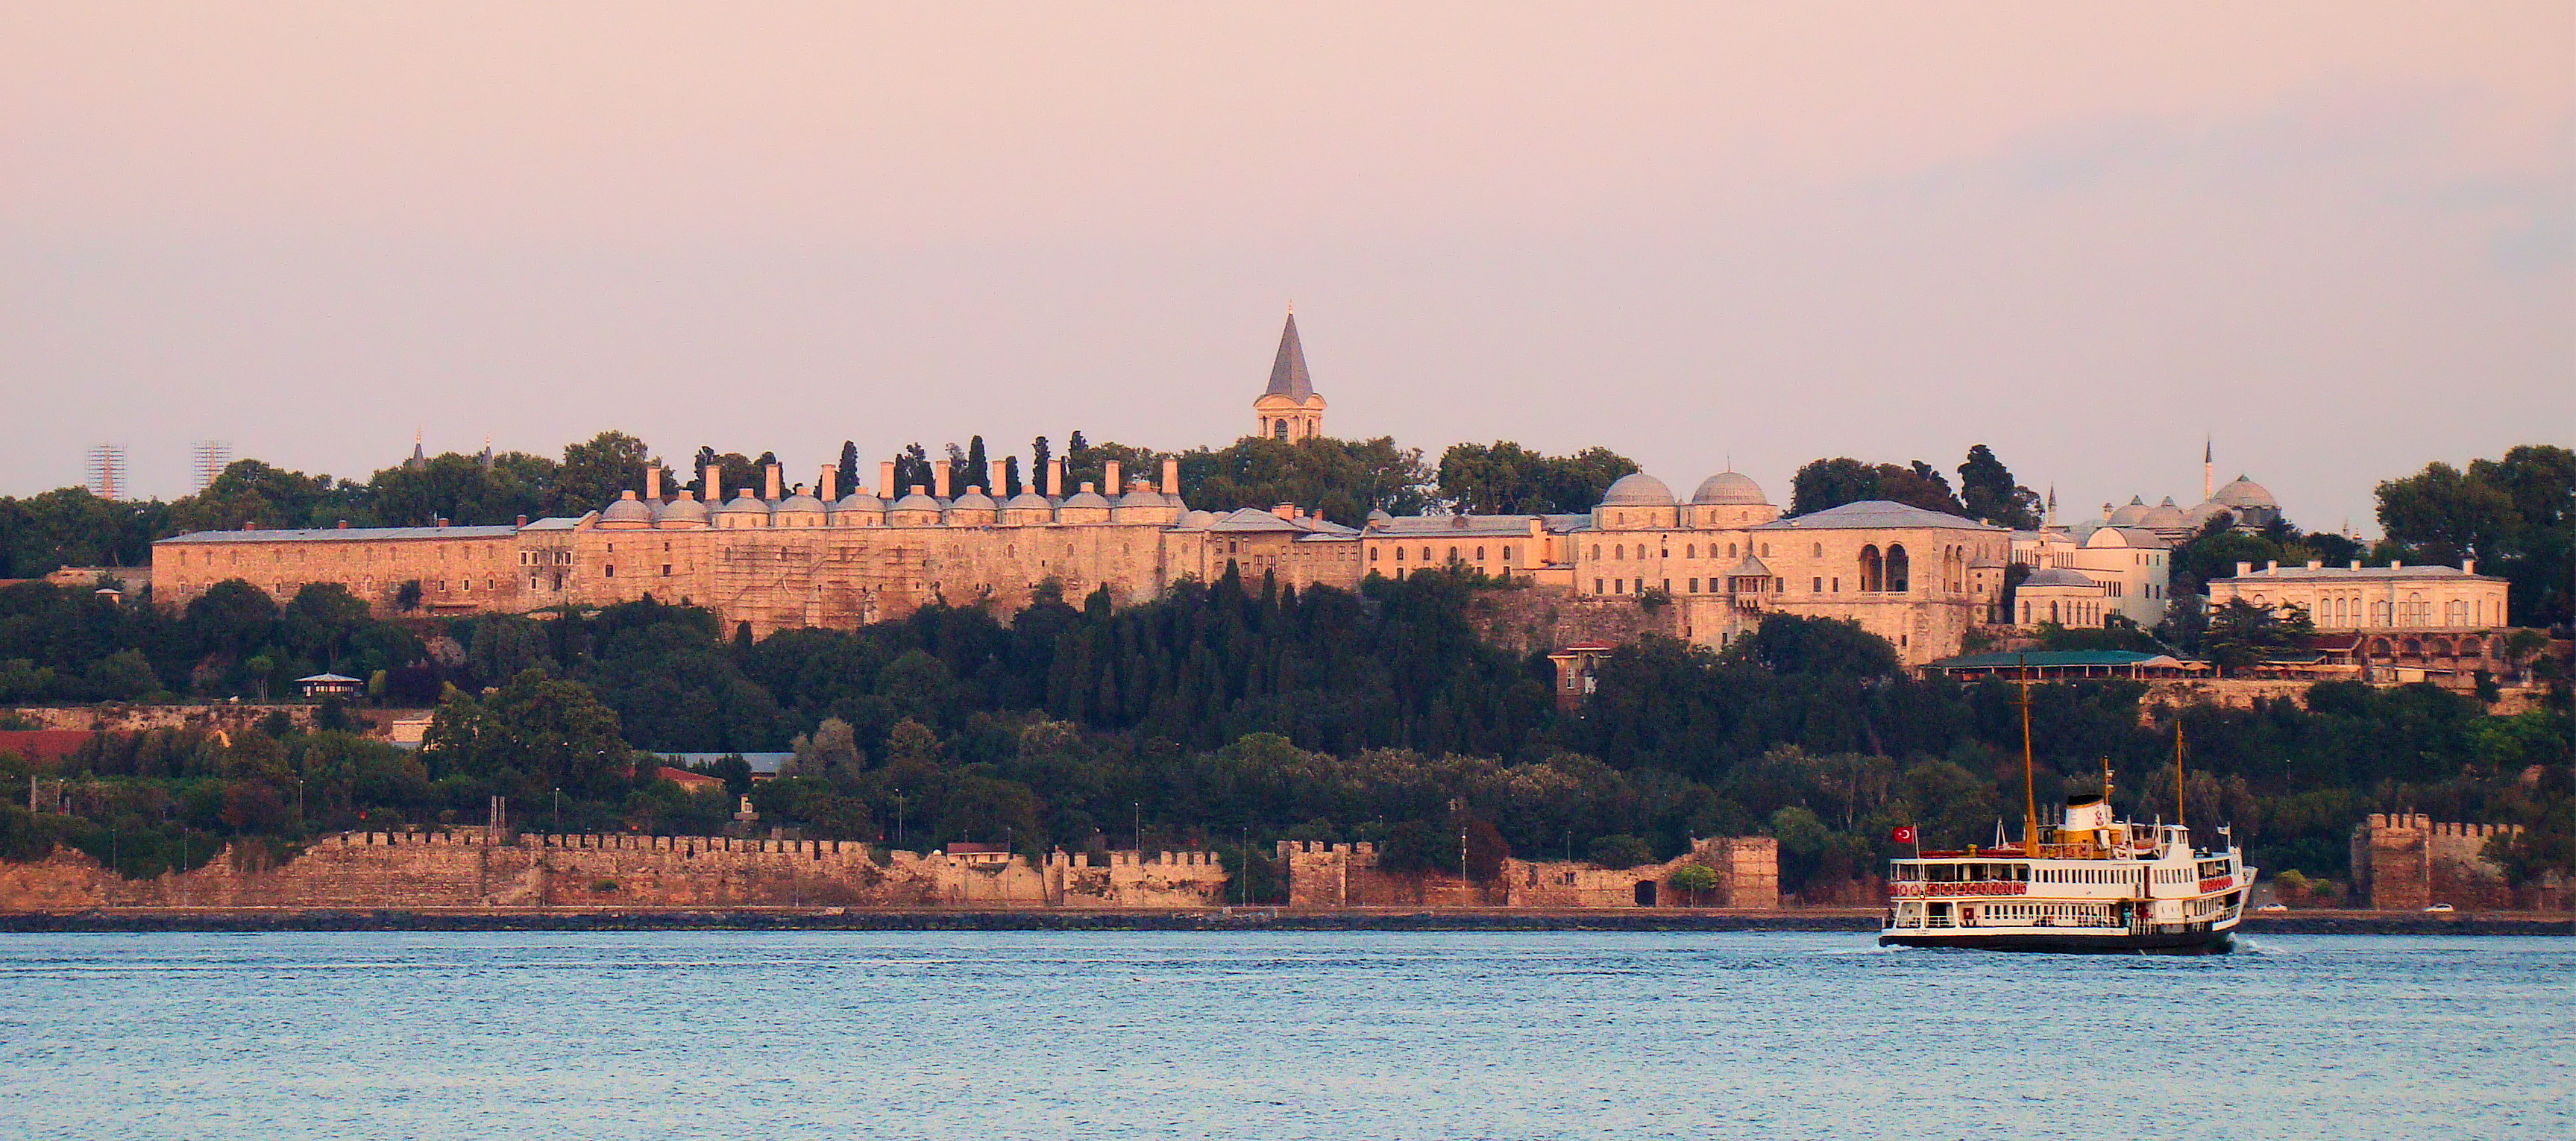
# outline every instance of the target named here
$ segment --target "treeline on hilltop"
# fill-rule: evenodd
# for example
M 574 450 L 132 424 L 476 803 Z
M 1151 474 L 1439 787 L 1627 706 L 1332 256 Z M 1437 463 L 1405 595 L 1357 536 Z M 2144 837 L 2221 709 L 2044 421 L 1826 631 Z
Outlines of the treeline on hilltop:
M 1351 591 L 1194 584 L 1127 610 L 1046 598 L 1007 625 L 981 609 L 935 607 L 851 631 L 789 631 L 756 642 L 700 610 L 643 602 L 540 619 L 506 616 L 386 624 L 311 604 L 260 611 L 251 597 L 161 620 L 35 583 L 0 591 L 0 656 L 39 652 L 17 638 L 37 626 L 80 620 L 168 623 L 154 674 L 203 698 L 240 690 L 244 656 L 386 653 L 409 691 L 443 691 L 429 745 L 417 755 L 333 732 L 242 733 L 228 745 L 173 732 L 104 743 L 43 776 L 76 811 L 72 819 L 7 810 L 8 850 L 23 854 L 59 839 L 95 852 L 147 832 L 177 860 L 191 837 L 289 841 L 317 830 L 480 820 L 488 795 L 506 795 L 549 828 L 703 833 L 726 823 L 726 796 L 689 796 L 630 762 L 630 749 L 717 753 L 795 749 L 789 776 L 753 786 L 740 762 L 711 766 L 777 826 L 924 848 L 962 839 L 1038 848 L 1129 844 L 1140 822 L 1150 844 L 1373 839 L 1420 866 L 1456 865 L 1454 836 L 1468 829 L 1474 866 L 1496 852 L 1636 862 L 1680 852 L 1692 836 L 1767 833 L 1782 840 L 1788 888 L 1815 900 L 1849 893 L 1889 855 L 1888 828 L 1916 823 L 1929 844 L 1984 842 L 2020 814 L 2020 723 L 2014 686 L 1908 677 L 1884 642 L 1847 623 L 1775 615 L 1726 653 L 1655 639 L 1610 654 L 1587 710 L 1559 714 L 1545 658 L 1514 656 L 1476 638 L 1467 614 L 1490 582 L 1434 572 Z M 2326 683 L 2297 704 L 2182 710 L 2193 826 L 2232 825 L 2260 866 L 2342 879 L 2350 827 L 2369 811 L 2533 825 L 2511 857 L 2520 873 L 2568 866 L 2568 719 L 2562 710 L 2492 718 L 2476 699 L 2436 689 Z M 2152 818 L 2172 802 L 2172 715 L 2142 716 L 2140 685 L 2105 682 L 2034 687 L 2032 717 L 2043 799 L 2097 787 L 2107 758 L 2122 808 Z M 75 655 L 105 652 L 113 638 L 94 637 L 33 668 L 86 677 Z M 398 648 L 356 649 L 386 625 L 412 639 Z M 26 782 L 24 763 L 7 761 L 0 781 Z

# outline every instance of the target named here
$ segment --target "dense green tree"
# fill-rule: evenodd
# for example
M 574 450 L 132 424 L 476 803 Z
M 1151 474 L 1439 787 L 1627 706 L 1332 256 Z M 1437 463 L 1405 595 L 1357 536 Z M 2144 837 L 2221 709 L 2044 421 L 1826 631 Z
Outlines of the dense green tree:
M 632 751 L 620 735 L 618 717 L 585 686 L 529 670 L 479 699 L 451 689 L 436 711 L 423 745 L 423 756 L 438 771 L 480 780 L 527 803 L 560 789 L 578 798 L 622 797 L 632 787 Z
M 1438 470 L 1439 495 L 1455 511 L 1482 514 L 1576 513 L 1592 510 L 1612 482 L 1639 469 L 1634 462 L 1598 446 L 1564 457 L 1549 457 L 1505 440 L 1489 445 L 1455 444 L 1442 456 Z
M 1845 457 L 1815 460 L 1801 467 L 1793 478 L 1791 515 L 1802 515 L 1864 500 L 1887 500 L 1954 515 L 1972 518 L 1972 514 L 1952 493 L 1944 476 L 1919 459 L 1907 465 L 1883 464 L 1872 465 Z
M 1959 498 L 1969 515 L 1993 525 L 2023 530 L 2036 530 L 2041 524 L 2042 499 L 2029 488 L 2018 485 L 2009 469 L 1996 457 L 1986 444 L 1973 445 L 1959 468 Z

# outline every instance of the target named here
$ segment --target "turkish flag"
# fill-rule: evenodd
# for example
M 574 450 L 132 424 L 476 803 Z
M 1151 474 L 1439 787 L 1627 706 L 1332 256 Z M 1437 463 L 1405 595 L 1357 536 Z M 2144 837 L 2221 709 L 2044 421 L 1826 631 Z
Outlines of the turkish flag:
M 1892 832 L 1891 837 L 1893 842 L 1901 844 L 1910 844 L 1916 841 L 1916 830 L 1912 825 L 1896 827 Z

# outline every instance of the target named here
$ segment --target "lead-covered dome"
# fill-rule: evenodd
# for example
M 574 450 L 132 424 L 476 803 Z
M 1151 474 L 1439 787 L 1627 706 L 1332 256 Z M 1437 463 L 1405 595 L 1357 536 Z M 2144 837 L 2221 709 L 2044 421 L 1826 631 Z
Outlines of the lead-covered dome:
M 1602 506 L 1675 506 L 1675 499 L 1668 486 L 1658 479 L 1643 472 L 1637 472 L 1621 477 L 1608 488 L 1601 502 Z
M 2135 526 L 2140 525 L 2150 509 L 2144 504 L 2142 498 L 2134 496 L 2130 504 L 2122 506 L 2110 513 L 2107 521 L 2114 526 Z
M 754 514 L 767 515 L 770 509 L 766 502 L 754 497 L 746 492 L 716 509 L 718 514 L 731 515 Z
M 821 500 L 809 494 L 800 492 L 787 497 L 778 504 L 776 510 L 782 513 L 803 513 L 822 514 L 827 509 Z
M 2212 497 L 2211 501 L 2232 508 L 2278 508 L 2277 502 L 2267 489 L 2240 474 L 2237 478 L 2219 489 Z
M 2142 516 L 2139 525 L 2151 529 L 2168 529 L 2179 528 L 2187 525 L 2184 513 L 2169 496 L 2157 506 L 2150 509 Z
M 2080 571 L 2064 568 L 2047 567 L 2036 569 L 2018 585 L 2022 588 L 2041 587 L 2093 587 L 2099 585 L 2096 581 Z
M 711 516 L 706 505 L 691 493 L 684 491 L 679 498 L 665 505 L 658 514 L 657 525 L 665 527 L 694 527 L 708 525 Z
M 1758 484 L 1747 476 L 1730 470 L 1710 476 L 1699 485 L 1692 499 L 1694 505 L 1767 505 L 1767 498 Z
M 602 512 L 601 519 L 602 524 L 618 523 L 639 526 L 649 526 L 655 517 L 652 508 L 639 499 L 636 492 L 630 490 L 623 493 L 620 499 L 612 503 Z

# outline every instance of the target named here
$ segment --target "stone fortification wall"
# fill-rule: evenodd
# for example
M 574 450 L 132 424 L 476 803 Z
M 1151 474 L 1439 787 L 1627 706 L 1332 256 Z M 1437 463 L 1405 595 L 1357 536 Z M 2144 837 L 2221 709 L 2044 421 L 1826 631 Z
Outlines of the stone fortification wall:
M 2484 846 L 2496 836 L 2519 833 L 2520 826 L 2435 822 L 2426 814 L 2372 814 L 2351 836 L 2351 858 L 2355 895 L 2371 908 L 2381 910 L 2417 910 L 2438 902 L 2461 908 L 2511 907 L 2516 900 L 2499 867 L 2483 858 Z
M 311 730 L 320 706 L 313 704 L 196 703 L 192 704 L 105 704 L 89 706 L 20 707 L 8 711 L 41 729 L 120 733 L 185 729 L 237 732 L 254 727 L 270 713 L 283 713 L 296 728 Z M 368 732 L 381 736 L 396 721 L 426 718 L 430 709 L 373 709 L 352 705 L 347 712 L 368 723 Z
M 1505 860 L 1495 879 L 1480 883 L 1443 873 L 1399 873 L 1382 869 L 1375 845 L 1283 841 L 1277 853 L 1288 874 L 1291 907 L 1524 907 L 1558 909 L 1702 906 L 1769 910 L 1779 907 L 1777 844 L 1767 836 L 1700 839 L 1690 853 L 1664 863 L 1616 870 L 1585 862 Z M 1717 870 L 1720 886 L 1697 895 L 1670 886 L 1674 872 L 1693 863 Z
M 85 854 L 65 849 L 37 863 L 0 865 L 0 912 L 61 911 L 108 907 L 182 907 L 348 909 L 497 908 L 581 906 L 718 908 L 740 906 L 955 907 L 979 909 L 1199 907 L 1221 902 L 1226 875 L 1210 853 L 1112 853 L 1106 866 L 1091 867 L 1061 852 L 1042 861 L 980 862 L 948 854 L 883 853 L 857 842 L 614 835 L 523 835 L 498 841 L 481 827 L 441 833 L 353 833 L 326 837 L 289 862 L 271 865 L 251 851 L 232 849 L 196 870 L 143 881 L 113 876 Z
M 1580 644 L 1626 645 L 1652 632 L 1680 638 L 1682 630 L 1677 607 L 1646 608 L 1633 596 L 1585 596 L 1563 586 L 1532 585 L 1479 593 L 1467 614 L 1480 635 L 1490 642 L 1517 653 L 1545 653 Z

